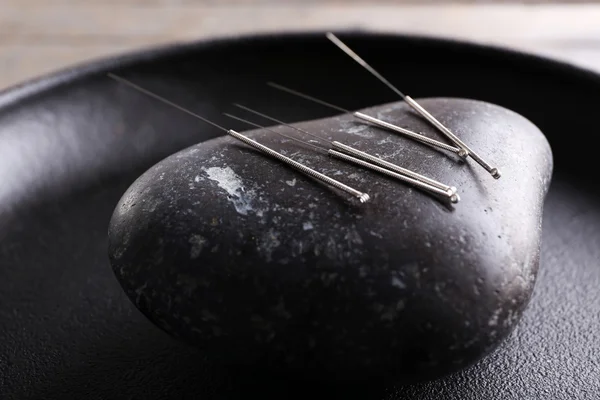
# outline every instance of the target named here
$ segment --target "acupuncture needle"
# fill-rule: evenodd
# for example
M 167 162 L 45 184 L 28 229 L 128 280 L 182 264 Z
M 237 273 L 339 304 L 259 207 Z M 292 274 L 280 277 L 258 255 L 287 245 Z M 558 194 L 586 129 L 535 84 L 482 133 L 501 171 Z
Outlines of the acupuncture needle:
M 268 82 L 267 85 L 276 89 L 287 93 L 341 112 L 351 114 L 356 117 L 372 124 L 401 134 L 427 145 L 445 150 L 456 154 L 462 158 L 466 158 L 467 154 L 463 149 L 455 147 L 420 134 L 379 119 L 360 112 L 353 112 L 338 106 L 301 92 L 273 82 Z
M 417 102 L 409 96 L 403 93 L 393 85 L 370 65 L 332 33 L 330 32 L 326 34 L 327 38 L 350 57 L 403 99 L 411 107 L 424 118 L 437 128 L 441 132 L 451 141 L 466 152 L 473 159 L 496 179 L 501 178 L 501 173 L 497 168 L 493 167 L 484 160 L 471 149 L 449 129 L 438 120 Z
M 352 156 L 333 149 L 329 149 L 289 136 L 277 131 L 234 115 L 228 113 L 224 113 L 225 116 L 245 123 L 251 126 L 267 130 L 276 134 L 303 144 L 309 145 L 325 152 L 332 157 L 340 159 L 344 161 L 364 167 L 389 176 L 401 181 L 414 185 L 414 186 L 430 193 L 441 197 L 453 203 L 459 203 L 460 197 L 451 188 L 444 190 L 424 182 L 396 172 L 367 161 Z M 355 150 L 364 155 L 368 154 Z M 428 178 L 421 176 L 421 178 Z
M 277 160 L 309 176 L 345 192 L 355 197 L 362 203 L 368 202 L 370 198 L 368 194 L 359 191 L 353 188 L 325 175 L 283 155 L 278 152 L 251 139 L 231 129 L 228 129 L 164 98 L 156 94 L 137 85 L 130 81 L 109 72 L 109 77 L 138 91 L 190 115 L 204 122 L 225 132 L 231 136 L 252 147 Z
M 332 141 L 280 120 L 240 104 L 234 102 L 234 106 L 256 115 L 274 122 L 288 127 L 296 131 L 310 136 L 321 142 L 326 142 L 332 146 L 334 150 L 342 151 L 352 156 L 360 158 L 364 160 L 408 177 L 425 183 L 442 190 L 451 195 L 456 194 L 457 188 L 439 182 L 430 178 L 377 157 L 337 141 Z M 457 194 L 457 199 L 460 200 Z

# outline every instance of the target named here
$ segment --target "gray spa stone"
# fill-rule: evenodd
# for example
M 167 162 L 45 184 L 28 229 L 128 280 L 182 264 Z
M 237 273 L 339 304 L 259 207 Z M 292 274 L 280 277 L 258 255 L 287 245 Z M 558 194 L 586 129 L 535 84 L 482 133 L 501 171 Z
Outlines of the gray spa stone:
M 296 172 L 227 136 L 192 146 L 160 162 L 138 179 L 121 198 L 109 226 L 109 257 L 116 276 L 135 305 L 157 325 L 174 336 L 205 349 L 208 357 L 221 363 L 278 369 L 309 377 L 320 376 L 330 379 L 365 379 L 384 376 L 406 381 L 431 378 L 461 369 L 493 350 L 516 326 L 532 294 L 539 261 L 542 207 L 552 174 L 552 153 L 544 136 L 530 121 L 507 109 L 479 101 L 438 98 L 420 102 L 492 165 L 499 167 L 503 176 L 497 181 L 471 160 L 463 164 L 456 157 L 363 123 L 347 115 L 301 123 L 300 127 L 329 139 L 346 143 L 458 188 L 462 202 L 450 207 L 426 194 L 394 180 L 329 158 L 307 147 L 264 130 L 248 132 L 250 137 L 372 196 L 366 204 Z M 404 102 L 365 109 L 368 113 L 444 141 L 432 127 L 413 113 Z M 296 134 L 288 128 L 278 127 L 285 134 Z

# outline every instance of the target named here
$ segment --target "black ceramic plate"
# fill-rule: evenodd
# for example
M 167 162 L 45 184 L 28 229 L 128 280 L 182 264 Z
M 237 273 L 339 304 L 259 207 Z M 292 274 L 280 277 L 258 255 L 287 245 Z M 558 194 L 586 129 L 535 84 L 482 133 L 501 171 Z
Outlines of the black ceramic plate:
M 600 192 L 597 182 L 597 148 L 582 143 L 598 136 L 597 116 L 600 103 L 600 76 L 551 61 L 501 50 L 439 40 L 364 34 L 344 36 L 355 49 L 412 97 L 447 96 L 473 98 L 499 104 L 521 113 L 538 125 L 549 139 L 555 154 L 555 176 L 545 209 L 542 263 L 535 294 L 520 326 L 498 351 L 469 369 L 441 380 L 405 387 L 313 386 L 295 382 L 272 381 L 255 371 L 225 370 L 205 362 L 201 352 L 176 342 L 145 319 L 127 299 L 113 275 L 107 260 L 107 224 L 117 200 L 138 175 L 165 156 L 199 141 L 216 136 L 221 133 L 104 77 L 107 71 L 116 71 L 140 84 L 218 121 L 224 121 L 220 114 L 234 99 L 291 121 L 326 116 L 328 111 L 305 103 L 281 103 L 282 95 L 263 85 L 266 80 L 274 80 L 326 98 L 351 109 L 397 100 L 392 94 L 318 34 L 273 37 L 254 37 L 165 48 L 84 66 L 0 93 L 0 399 L 225 398 L 272 397 L 457 399 L 598 398 L 600 392 Z

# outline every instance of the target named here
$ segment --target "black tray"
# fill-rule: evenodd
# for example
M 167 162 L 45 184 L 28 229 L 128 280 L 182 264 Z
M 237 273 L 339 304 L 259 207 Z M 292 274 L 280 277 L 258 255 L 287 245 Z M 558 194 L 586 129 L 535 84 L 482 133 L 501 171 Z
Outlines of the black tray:
M 201 352 L 176 342 L 145 319 L 125 297 L 107 262 L 107 225 L 116 202 L 132 181 L 148 167 L 175 151 L 221 133 L 187 116 L 105 78 L 106 71 L 115 71 L 214 120 L 226 122 L 219 112 L 229 109 L 231 101 L 241 101 L 290 121 L 327 116 L 328 110 L 289 98 L 263 85 L 269 79 L 310 92 L 351 109 L 396 100 L 395 96 L 326 41 L 321 34 L 249 37 L 162 48 L 79 67 L 0 93 L 0 399 L 234 398 L 272 397 L 457 399 L 598 398 L 600 389 L 600 192 L 597 183 L 597 147 L 583 144 L 599 135 L 596 119 L 600 104 L 600 76 L 567 65 L 509 51 L 447 41 L 399 36 L 356 33 L 343 37 L 386 76 L 413 97 L 451 96 L 481 99 L 513 109 L 531 119 L 547 135 L 555 154 L 555 176 L 545 209 L 542 263 L 535 294 L 521 324 L 500 349 L 473 367 L 442 380 L 410 386 L 382 388 L 359 385 L 311 385 L 290 381 L 273 381 L 258 372 L 218 368 L 205 361 Z

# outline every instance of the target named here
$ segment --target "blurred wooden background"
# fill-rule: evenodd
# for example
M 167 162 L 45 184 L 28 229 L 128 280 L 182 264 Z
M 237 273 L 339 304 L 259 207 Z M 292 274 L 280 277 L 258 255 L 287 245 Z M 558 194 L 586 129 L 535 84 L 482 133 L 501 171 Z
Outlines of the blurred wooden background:
M 356 28 L 390 32 L 403 32 L 441 36 L 511 47 L 568 61 L 600 72 L 600 2 L 569 2 L 526 1 L 518 3 L 501 3 L 494 1 L 457 1 L 431 0 L 418 2 L 398 1 L 363 2 L 356 0 L 299 1 L 289 0 L 270 2 L 246 0 L 236 1 L 182 0 L 0 0 L 0 89 L 75 64 L 101 57 L 164 43 L 254 32 L 261 32 Z

